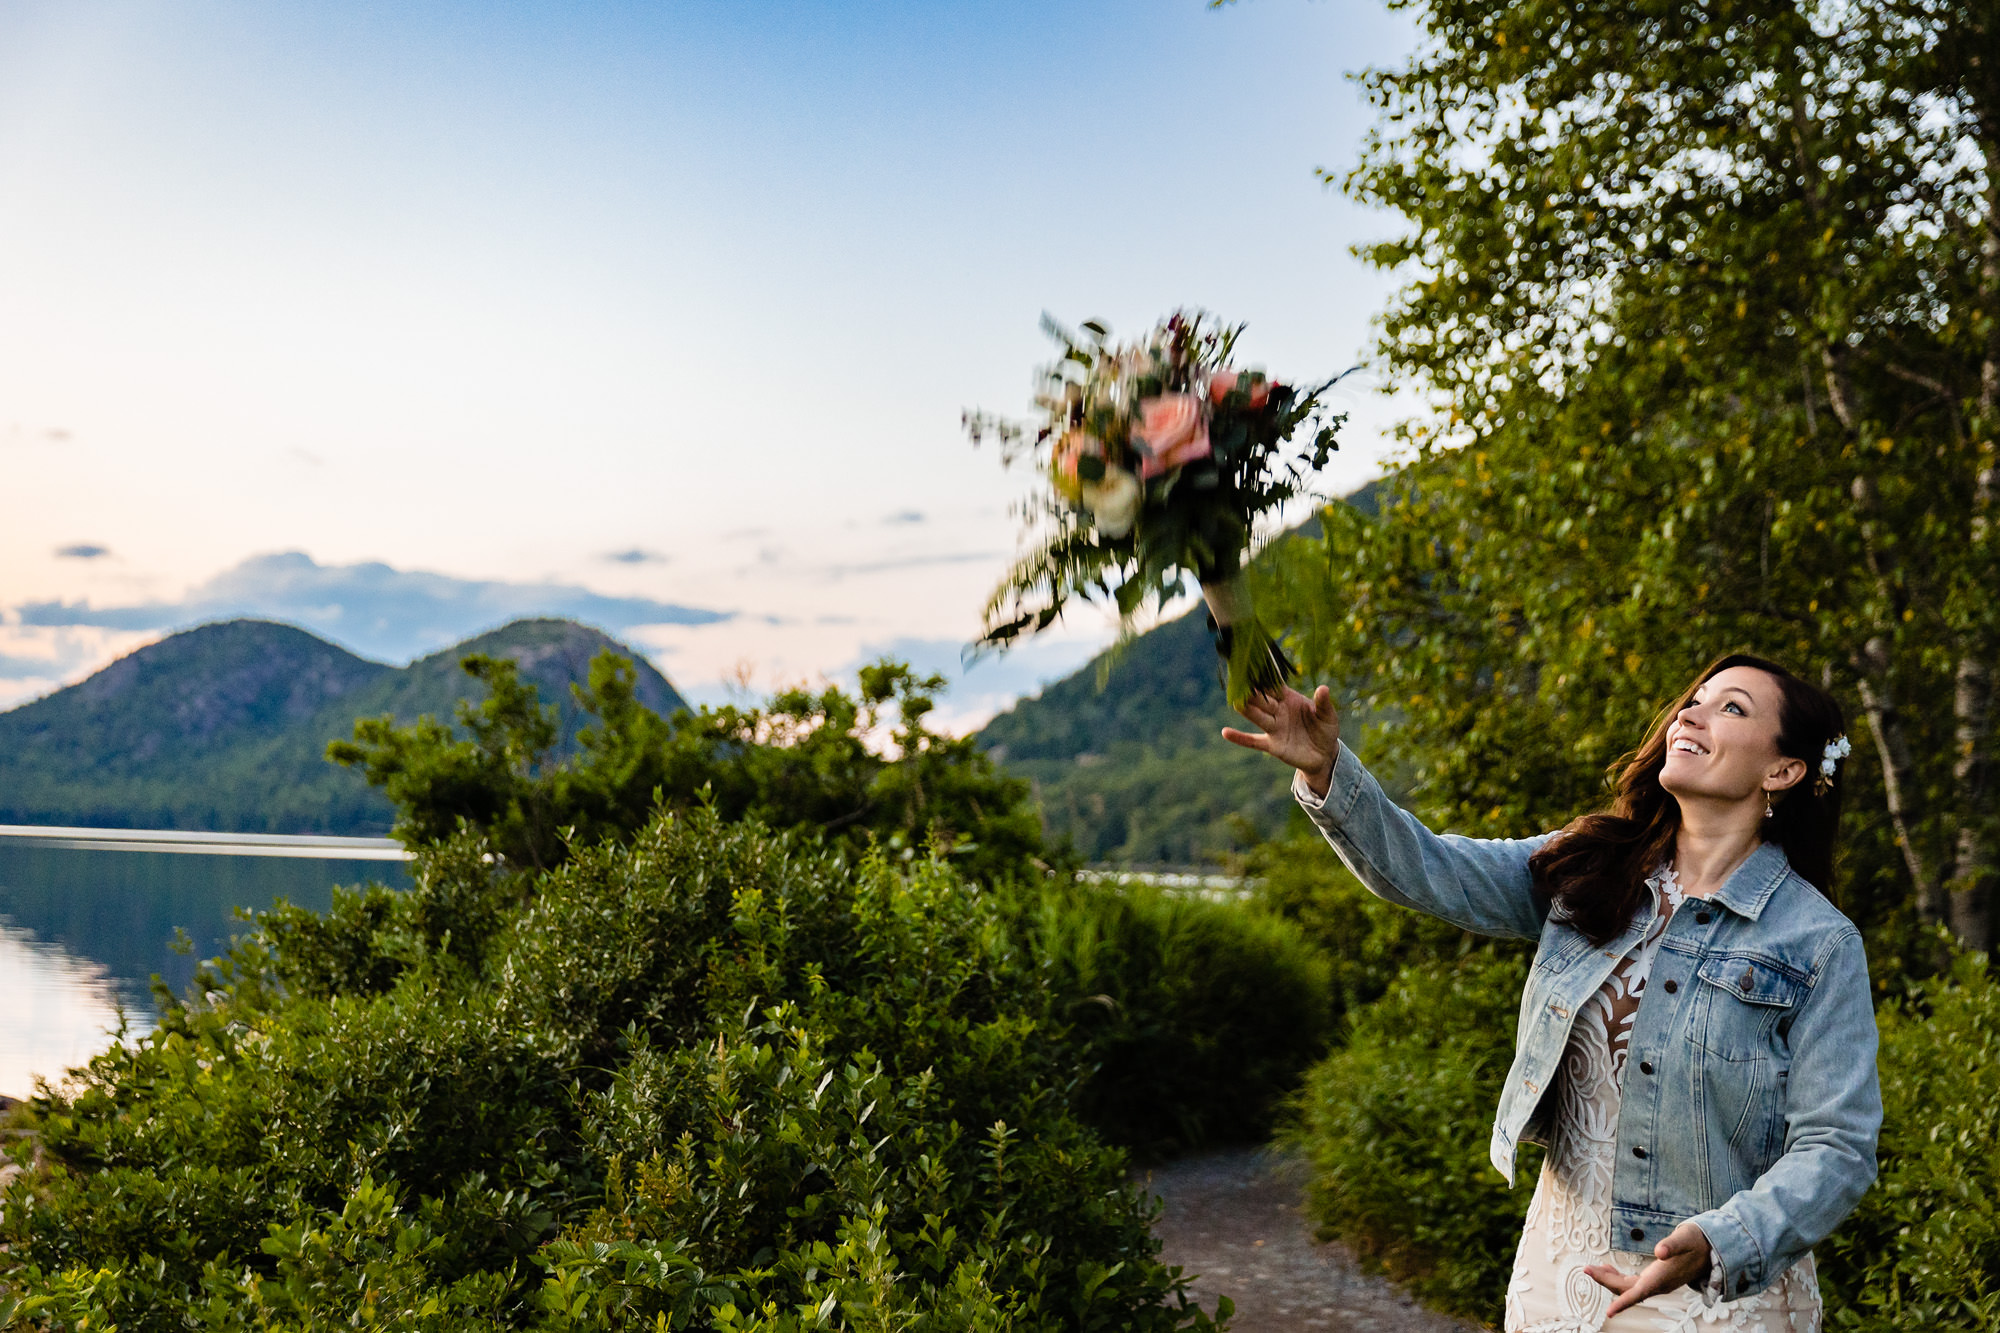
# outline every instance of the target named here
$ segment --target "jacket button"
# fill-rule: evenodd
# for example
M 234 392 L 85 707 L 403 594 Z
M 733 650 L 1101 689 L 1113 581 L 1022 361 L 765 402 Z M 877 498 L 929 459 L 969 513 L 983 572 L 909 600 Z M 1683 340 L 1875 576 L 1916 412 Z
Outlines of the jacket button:
M 1678 988 L 1676 981 L 1670 978 L 1664 982 L 1664 989 L 1668 994 L 1672 994 L 1676 992 Z
M 1636 1241 L 1643 1240 L 1645 1234 L 1643 1228 L 1633 1227 L 1630 1232 L 1631 1238 Z
M 1747 968 L 1739 979 L 1739 987 L 1746 992 L 1752 989 L 1754 982 L 1754 972 Z
M 1641 1061 L 1639 1067 L 1642 1074 L 1651 1076 L 1654 1072 L 1653 1065 L 1648 1061 Z
M 1706 911 L 1697 913 L 1696 918 L 1697 924 L 1705 925 L 1710 923 L 1711 915 Z
M 1751 1285 L 1751 1279 L 1747 1274 L 1740 1277 L 1738 1282 L 1737 1289 L 1740 1294 L 1748 1291 Z
M 1635 1157 L 1641 1159 L 1646 1159 L 1647 1153 L 1643 1147 L 1635 1145 L 1632 1150 Z

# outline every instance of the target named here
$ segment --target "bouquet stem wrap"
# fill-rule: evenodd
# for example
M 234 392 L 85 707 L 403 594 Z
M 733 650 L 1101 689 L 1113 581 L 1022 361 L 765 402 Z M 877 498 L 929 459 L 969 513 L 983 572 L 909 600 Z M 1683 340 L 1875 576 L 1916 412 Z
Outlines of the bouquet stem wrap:
M 1240 708 L 1250 695 L 1282 690 L 1296 671 L 1274 636 L 1254 615 L 1251 594 L 1244 576 L 1240 571 L 1227 577 L 1204 579 L 1200 584 L 1223 669 L 1223 683 L 1231 706 Z

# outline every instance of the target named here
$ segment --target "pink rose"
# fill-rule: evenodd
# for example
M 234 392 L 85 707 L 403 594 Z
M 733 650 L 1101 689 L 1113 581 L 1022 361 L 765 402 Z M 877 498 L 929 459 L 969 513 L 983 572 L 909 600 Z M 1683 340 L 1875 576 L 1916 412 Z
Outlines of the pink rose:
M 1235 370 L 1222 370 L 1214 373 L 1209 380 L 1210 401 L 1219 406 L 1237 386 L 1243 377 Z M 1248 405 L 1253 410 L 1260 410 L 1268 402 L 1272 384 L 1266 378 L 1259 374 L 1254 376 L 1248 391 Z
M 1208 456 L 1211 451 L 1206 418 L 1198 400 L 1188 394 L 1170 394 L 1141 400 L 1140 404 L 1141 422 L 1133 431 L 1134 442 L 1142 451 L 1141 477 L 1150 477 Z

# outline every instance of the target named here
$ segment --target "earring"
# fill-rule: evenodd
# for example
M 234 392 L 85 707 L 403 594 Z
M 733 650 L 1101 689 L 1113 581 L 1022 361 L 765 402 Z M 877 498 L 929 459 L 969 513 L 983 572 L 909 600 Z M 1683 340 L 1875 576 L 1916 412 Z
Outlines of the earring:
M 1767 790 L 1767 807 L 1763 817 L 1767 819 L 1773 818 L 1775 813 L 1773 795 Z

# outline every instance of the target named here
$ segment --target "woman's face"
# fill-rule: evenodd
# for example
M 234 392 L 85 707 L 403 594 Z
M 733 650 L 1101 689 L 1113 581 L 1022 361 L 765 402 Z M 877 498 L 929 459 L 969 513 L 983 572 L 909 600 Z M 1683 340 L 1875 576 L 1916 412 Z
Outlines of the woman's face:
M 1669 726 L 1666 762 L 1660 778 L 1662 787 L 1682 801 L 1692 798 L 1729 802 L 1765 801 L 1764 793 L 1781 791 L 1795 784 L 1805 773 L 1804 762 L 1778 753 L 1781 695 L 1778 680 L 1762 670 L 1740 665 L 1724 669 L 1699 686 L 1692 702 L 1679 712 Z

